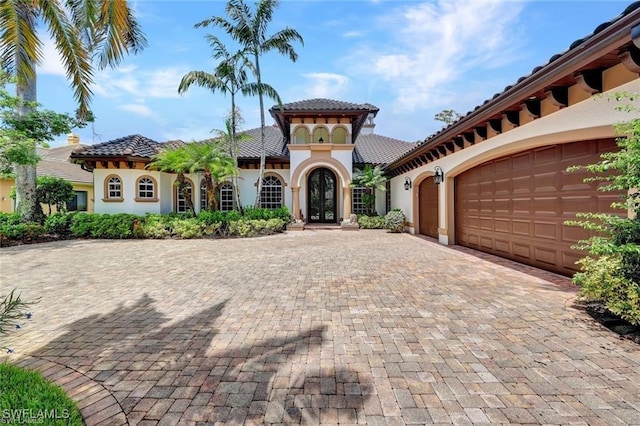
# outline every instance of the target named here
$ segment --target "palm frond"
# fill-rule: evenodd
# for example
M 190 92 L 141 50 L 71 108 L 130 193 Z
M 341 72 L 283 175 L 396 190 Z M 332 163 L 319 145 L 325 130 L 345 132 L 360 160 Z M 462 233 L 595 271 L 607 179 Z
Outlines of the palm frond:
M 114 66 L 120 63 L 126 54 L 130 53 L 137 54 L 147 45 L 147 40 L 132 12 L 127 1 L 123 0 L 103 0 L 99 13 L 96 36 L 98 49 L 97 53 L 99 68 L 105 68 L 108 66 Z
M 37 9 L 33 7 L 32 2 L 27 0 L 19 0 L 15 1 L 0 1 L 0 52 L 1 68 L 11 74 L 16 76 L 18 87 L 25 87 L 28 81 L 36 78 L 35 67 L 43 58 L 42 43 L 35 30 L 35 23 L 37 15 Z
M 74 96 L 79 105 L 78 110 L 80 116 L 84 118 L 89 112 L 89 105 L 92 94 L 90 87 L 92 83 L 92 68 L 87 50 L 83 44 L 79 33 L 67 16 L 64 10 L 59 3 L 45 0 L 40 0 L 40 10 L 43 21 L 47 24 L 63 63 L 68 78 L 74 91 Z

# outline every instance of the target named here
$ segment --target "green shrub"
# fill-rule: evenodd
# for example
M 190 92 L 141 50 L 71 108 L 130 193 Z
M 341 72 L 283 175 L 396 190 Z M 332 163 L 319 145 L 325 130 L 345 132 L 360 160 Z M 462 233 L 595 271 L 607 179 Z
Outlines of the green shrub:
M 242 220 L 229 222 L 228 232 L 230 236 L 243 237 L 252 237 L 282 232 L 285 228 L 286 224 L 281 218 L 273 218 L 268 220 L 258 219 L 260 220 Z
M 623 257 L 619 254 L 601 256 L 597 258 L 587 257 L 583 258 L 578 262 L 581 266 L 581 271 L 575 274 L 573 278 L 574 283 L 580 286 L 580 295 L 589 301 L 603 302 L 608 310 L 635 325 L 640 325 L 640 285 L 626 276 Z
M 57 234 L 62 237 L 66 237 L 71 235 L 71 225 L 73 217 L 76 213 L 70 213 L 58 212 L 47 217 L 44 224 L 44 228 L 47 233 L 52 234 Z
M 45 233 L 44 227 L 42 225 L 35 223 L 20 223 L 16 224 L 10 224 L 0 225 L 0 243 L 7 240 L 12 241 L 30 242 L 43 236 Z
M 391 232 L 398 233 L 403 232 L 405 226 L 406 218 L 403 212 L 399 209 L 394 209 L 387 213 L 384 219 L 385 223 L 385 228 Z
M 361 229 L 385 229 L 385 220 L 384 216 L 376 216 L 362 215 L 358 215 L 358 224 Z
M 228 227 L 228 232 L 230 236 L 245 237 L 250 237 L 255 236 L 253 227 L 250 221 L 240 220 L 236 220 L 238 221 L 233 221 L 229 222 Z
M 171 236 L 171 232 L 167 225 L 161 221 L 145 221 L 142 225 L 142 233 L 144 238 L 157 239 L 162 239 L 167 238 Z
M 73 215 L 72 221 L 70 229 L 73 235 L 77 237 L 89 238 L 120 239 L 139 238 L 144 236 L 144 227 L 140 225 L 144 219 L 136 215 L 123 213 L 115 214 L 96 214 L 85 213 Z
M 16 225 L 22 223 L 22 221 L 19 214 L 17 213 L 6 213 L 0 212 L 0 226 L 3 225 Z
M 178 237 L 183 239 L 202 238 L 202 225 L 195 219 L 189 219 L 177 220 L 173 222 L 173 234 Z

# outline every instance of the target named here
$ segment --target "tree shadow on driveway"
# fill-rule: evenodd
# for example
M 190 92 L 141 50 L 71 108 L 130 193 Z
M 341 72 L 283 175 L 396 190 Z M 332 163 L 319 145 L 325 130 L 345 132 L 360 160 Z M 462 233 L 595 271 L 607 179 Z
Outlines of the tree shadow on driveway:
M 221 302 L 175 322 L 169 317 L 156 309 L 152 298 L 145 294 L 132 305 L 123 305 L 104 315 L 91 315 L 69 324 L 66 333 L 29 355 L 64 365 L 89 377 L 103 386 L 116 398 L 131 425 L 144 420 L 163 420 L 168 423 L 199 422 L 207 423 L 224 422 L 232 424 L 253 423 L 292 423 L 321 422 L 336 423 L 340 420 L 356 423 L 362 409 L 373 388 L 372 383 L 361 383 L 356 372 L 345 368 L 323 368 L 308 354 L 319 353 L 327 327 L 321 326 L 296 332 L 283 331 L 281 337 L 267 339 L 250 336 L 242 340 L 234 337 L 235 325 L 222 333 L 215 326 L 228 301 Z M 83 413 L 92 407 L 79 401 Z

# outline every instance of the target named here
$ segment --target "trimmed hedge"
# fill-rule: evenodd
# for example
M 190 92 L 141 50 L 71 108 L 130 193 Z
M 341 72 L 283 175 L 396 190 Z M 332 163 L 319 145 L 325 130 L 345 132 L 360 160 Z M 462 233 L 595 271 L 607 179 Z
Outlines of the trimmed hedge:
M 361 229 L 385 229 L 385 220 L 384 216 L 378 216 L 358 215 L 358 224 Z
M 144 216 L 129 214 L 57 213 L 50 216 L 43 225 L 22 223 L 19 216 L 15 214 L 0 214 L 0 244 L 11 242 L 32 242 L 48 233 L 49 237 L 57 235 L 58 239 L 73 238 L 119 239 L 149 238 L 153 239 L 176 238 L 186 239 L 212 237 L 250 237 L 283 232 L 291 217 L 286 207 L 275 210 L 247 208 L 245 216 L 236 211 L 224 212 L 202 212 L 196 217 L 186 214 L 148 214 Z

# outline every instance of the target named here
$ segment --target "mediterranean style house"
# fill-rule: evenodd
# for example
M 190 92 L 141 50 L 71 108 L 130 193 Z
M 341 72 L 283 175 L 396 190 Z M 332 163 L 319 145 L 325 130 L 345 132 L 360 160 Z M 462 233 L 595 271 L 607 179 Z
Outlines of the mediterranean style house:
M 265 128 L 266 170 L 259 204 L 266 208 L 288 207 L 295 216 L 308 222 L 337 224 L 352 213 L 366 213 L 366 208 L 361 198 L 365 188 L 351 188 L 352 176 L 366 165 L 384 165 L 413 148 L 414 144 L 375 134 L 374 121 L 379 109 L 369 104 L 358 104 L 325 99 L 311 99 L 277 106 L 269 109 L 277 125 Z M 83 168 L 93 172 L 95 187 L 95 211 L 99 213 L 129 212 L 138 214 L 180 212 L 186 211 L 186 203 L 175 185 L 176 175 L 151 170 L 147 167 L 155 155 L 163 150 L 183 145 L 184 141 L 157 142 L 140 135 L 133 135 L 100 144 L 82 147 L 71 155 L 72 161 L 81 163 Z M 239 163 L 240 171 L 238 188 L 242 205 L 254 205 L 259 172 L 261 132 L 259 128 L 243 132 L 250 137 L 239 143 Z M 186 176 L 197 212 L 207 208 L 205 185 L 201 175 L 191 174 Z M 234 189 L 230 182 L 224 182 L 217 187 L 219 204 L 216 208 L 223 211 L 233 209 Z M 388 198 L 380 196 L 375 210 L 382 213 L 387 211 Z
M 615 124 L 639 116 L 618 111 L 610 95 L 622 92 L 640 92 L 640 1 L 629 6 L 620 16 L 597 27 L 591 35 L 575 41 L 566 52 L 557 54 L 447 127 L 416 145 L 373 133 L 378 107 L 324 99 L 303 100 L 269 110 L 277 125 L 266 128 L 267 167 L 261 204 L 268 208 L 286 205 L 297 218 L 308 222 L 335 223 L 362 209 L 362 189 L 349 187 L 355 173 L 366 164 L 383 165 L 389 180 L 386 193 L 376 197 L 379 214 L 398 207 L 406 214 L 409 232 L 429 237 L 447 245 L 458 244 L 570 276 L 577 268 L 574 262 L 583 255 L 570 247 L 586 235 L 581 229 L 563 224 L 581 211 L 608 211 L 618 195 L 598 191 L 596 185 L 583 183 L 583 173 L 567 173 L 567 167 L 597 162 L 601 153 L 615 149 Z M 71 159 L 94 173 L 95 212 L 129 212 L 134 213 L 184 211 L 184 201 L 174 188 L 175 175 L 148 170 L 146 166 L 157 151 L 184 143 L 179 140 L 161 143 L 136 135 L 82 148 L 71 154 Z M 239 189 L 243 204 L 253 204 L 258 176 L 260 128 L 246 132 L 253 137 L 241 145 Z M 190 175 L 189 180 L 197 210 L 206 206 L 200 175 Z M 225 182 L 219 188 L 220 209 L 232 208 L 233 187 Z

